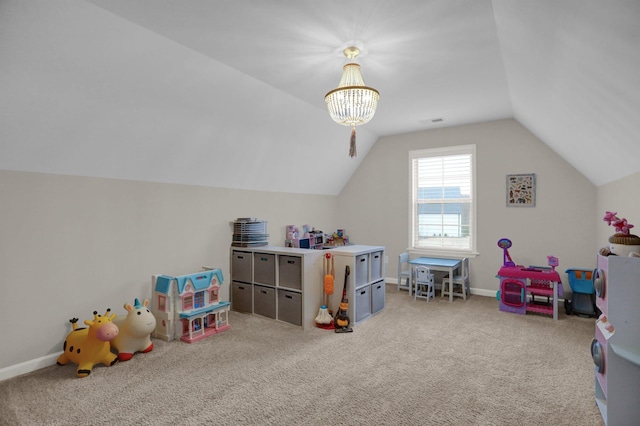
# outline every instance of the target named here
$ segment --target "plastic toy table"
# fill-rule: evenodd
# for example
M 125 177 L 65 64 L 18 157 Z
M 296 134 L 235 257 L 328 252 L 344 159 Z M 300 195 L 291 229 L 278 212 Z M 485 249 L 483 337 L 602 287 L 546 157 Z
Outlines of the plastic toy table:
M 527 311 L 545 314 L 552 314 L 554 320 L 558 320 L 558 298 L 563 295 L 563 290 L 561 280 L 559 274 L 554 270 L 547 270 L 535 268 L 527 268 L 520 266 L 502 266 L 497 274 L 501 281 L 501 304 L 500 309 L 504 311 L 523 314 Z M 534 303 L 527 303 L 526 298 L 528 292 L 532 297 L 539 296 L 547 297 L 552 299 L 552 306 L 542 305 Z M 505 292 L 507 285 L 517 288 L 521 291 L 520 301 L 509 300 L 507 291 Z M 511 294 L 515 294 L 512 289 Z
M 461 264 L 461 260 L 459 259 L 433 258 L 429 257 L 420 257 L 407 262 L 414 267 L 420 265 L 428 267 L 432 270 L 439 271 L 448 272 L 450 277 L 454 277 L 454 271 L 459 268 Z M 453 303 L 453 291 L 449 291 L 449 301 Z M 413 277 L 412 279 L 412 287 L 413 285 Z

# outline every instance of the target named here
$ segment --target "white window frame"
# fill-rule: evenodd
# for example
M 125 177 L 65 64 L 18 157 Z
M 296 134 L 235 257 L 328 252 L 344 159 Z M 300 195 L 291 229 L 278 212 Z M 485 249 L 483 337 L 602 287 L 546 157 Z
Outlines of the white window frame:
M 419 255 L 439 257 L 474 257 L 478 255 L 477 250 L 477 208 L 476 185 L 476 144 L 464 145 L 409 151 L 409 222 L 409 226 L 408 251 L 413 254 Z M 471 194 L 470 218 L 469 227 L 470 247 L 467 249 L 455 249 L 442 247 L 438 248 L 432 248 L 418 247 L 414 246 L 415 227 L 418 226 L 417 205 L 417 182 L 414 182 L 414 177 L 413 162 L 417 159 L 429 157 L 440 157 L 452 155 L 463 155 L 466 154 L 471 154 L 471 184 L 470 188 Z

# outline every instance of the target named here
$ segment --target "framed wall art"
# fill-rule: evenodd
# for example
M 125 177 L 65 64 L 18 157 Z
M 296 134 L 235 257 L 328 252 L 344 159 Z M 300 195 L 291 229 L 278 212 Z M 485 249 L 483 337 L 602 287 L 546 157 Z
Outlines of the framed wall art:
M 511 174 L 506 176 L 506 203 L 507 207 L 535 207 L 536 197 L 536 174 Z

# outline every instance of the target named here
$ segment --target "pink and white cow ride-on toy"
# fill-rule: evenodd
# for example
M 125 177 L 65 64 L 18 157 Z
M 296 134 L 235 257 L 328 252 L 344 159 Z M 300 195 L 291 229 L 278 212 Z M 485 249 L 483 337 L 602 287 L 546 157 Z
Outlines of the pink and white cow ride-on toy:
M 143 304 L 136 298 L 133 306 L 127 303 L 123 307 L 129 312 L 125 315 L 118 315 L 114 320 L 120 331 L 118 335 L 112 342 L 111 346 L 118 351 L 118 360 L 123 361 L 130 360 L 136 352 L 148 353 L 154 348 L 150 336 L 156 326 L 156 321 L 155 317 L 148 308 L 149 304 L 149 300 L 145 300 Z

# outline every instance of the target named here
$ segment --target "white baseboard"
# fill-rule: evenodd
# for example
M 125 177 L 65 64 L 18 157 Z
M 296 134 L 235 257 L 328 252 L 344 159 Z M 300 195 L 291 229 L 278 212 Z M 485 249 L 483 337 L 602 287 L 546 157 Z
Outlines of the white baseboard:
M 470 291 L 472 295 L 476 295 L 495 298 L 497 290 L 490 290 L 475 288 L 470 288 Z M 396 285 L 398 284 L 397 279 L 398 278 L 385 278 L 387 284 L 391 284 Z
M 478 295 L 487 297 L 491 297 L 495 298 L 496 296 L 497 290 L 490 290 L 474 288 L 470 288 L 470 291 L 472 295 Z
M 61 352 L 44 356 L 43 357 L 28 361 L 0 369 L 0 381 L 26 374 L 48 366 L 56 364 L 56 360 L 62 352 Z

